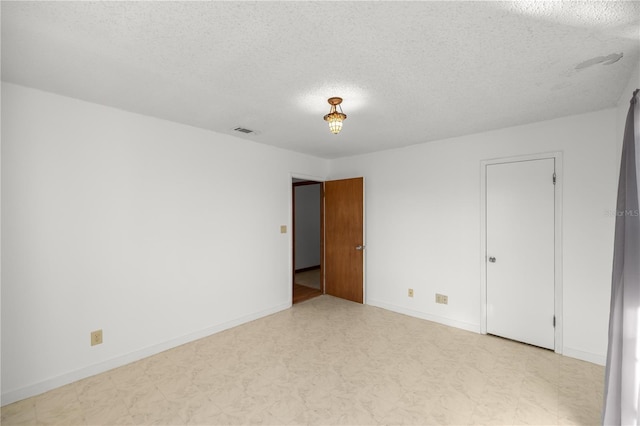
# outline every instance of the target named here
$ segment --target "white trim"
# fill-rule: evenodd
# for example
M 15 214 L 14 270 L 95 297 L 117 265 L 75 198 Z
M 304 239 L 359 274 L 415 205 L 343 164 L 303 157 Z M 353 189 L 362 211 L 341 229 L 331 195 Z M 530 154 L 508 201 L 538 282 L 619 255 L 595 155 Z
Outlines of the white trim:
M 365 178 L 366 177 L 362 176 L 362 195 L 363 199 L 362 216 L 363 214 L 362 221 L 363 219 L 362 240 L 363 238 L 362 245 L 364 246 L 363 253 L 363 262 L 362 269 L 363 273 L 362 282 L 362 295 L 363 293 L 362 301 L 363 305 L 367 304 L 366 293 L 366 259 L 367 255 L 366 238 L 366 199 L 365 195 L 366 191 Z
M 189 334 L 155 345 L 151 346 L 89 366 L 28 386 L 3 393 L 1 399 L 2 406 L 34 396 L 79 380 L 96 375 L 133 362 L 194 341 L 240 325 L 290 308 L 290 304 L 285 303 L 250 314 Z
M 481 299 L 480 333 L 487 334 L 486 279 L 486 261 L 487 257 L 486 246 L 486 169 L 488 165 L 545 159 L 554 159 L 556 176 L 555 195 L 555 238 L 554 245 L 555 255 L 554 259 L 555 267 L 554 275 L 555 283 L 555 314 L 556 318 L 555 337 L 555 352 L 560 354 L 564 353 L 563 340 L 563 282 L 562 227 L 563 197 L 562 193 L 563 183 L 563 152 L 551 152 L 511 157 L 482 160 L 480 166 L 480 180 L 481 184 L 480 193 L 481 200 L 480 205 L 480 220 L 481 232 L 480 245 Z
M 600 355 L 575 349 L 568 347 L 564 347 L 564 351 L 563 355 L 569 357 L 589 362 L 603 366 L 607 365 L 606 364 L 606 355 Z
M 289 184 L 293 183 L 292 182 L 292 179 L 296 178 L 298 179 L 302 179 L 312 181 L 323 182 L 327 180 L 327 178 L 325 177 L 321 177 L 310 175 L 299 173 L 292 172 L 290 173 Z
M 441 324 L 475 333 L 480 333 L 480 328 L 478 324 L 473 324 L 435 315 L 433 315 L 399 306 L 376 300 L 368 300 L 368 305 L 377 307 L 398 313 Z

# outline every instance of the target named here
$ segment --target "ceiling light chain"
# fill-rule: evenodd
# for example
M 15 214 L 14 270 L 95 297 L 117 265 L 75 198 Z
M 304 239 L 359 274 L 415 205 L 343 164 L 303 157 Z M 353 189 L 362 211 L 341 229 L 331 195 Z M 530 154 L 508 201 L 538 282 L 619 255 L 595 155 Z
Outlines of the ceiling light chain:
M 342 98 L 338 97 L 333 97 L 328 99 L 328 102 L 331 106 L 329 113 L 324 116 L 324 120 L 328 122 L 331 133 L 337 134 L 341 131 L 342 127 L 342 123 L 347 117 L 347 115 L 343 113 L 341 106 Z M 339 107 L 340 112 L 336 111 Z

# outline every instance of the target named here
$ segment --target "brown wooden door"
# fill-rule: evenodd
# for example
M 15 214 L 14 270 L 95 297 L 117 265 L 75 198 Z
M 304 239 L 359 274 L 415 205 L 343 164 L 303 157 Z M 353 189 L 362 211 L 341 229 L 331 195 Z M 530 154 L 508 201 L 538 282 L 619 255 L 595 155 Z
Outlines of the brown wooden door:
M 363 178 L 348 179 L 325 182 L 325 239 L 324 243 L 325 253 L 324 271 L 325 275 L 325 293 L 331 295 L 363 304 L 363 274 L 364 260 L 363 211 L 364 207 L 363 198 Z

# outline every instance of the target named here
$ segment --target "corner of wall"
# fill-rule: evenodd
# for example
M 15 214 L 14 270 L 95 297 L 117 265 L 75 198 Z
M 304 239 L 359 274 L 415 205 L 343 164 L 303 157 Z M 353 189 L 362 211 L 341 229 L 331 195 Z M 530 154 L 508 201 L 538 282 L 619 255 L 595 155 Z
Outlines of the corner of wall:
M 616 154 L 615 158 L 618 163 L 621 157 L 622 147 L 622 142 L 627 114 L 629 107 L 629 101 L 631 98 L 634 90 L 640 88 L 640 61 L 639 59 L 625 88 L 622 92 L 618 100 L 616 107 L 616 138 L 615 142 L 616 146 Z M 616 170 L 618 170 L 619 164 L 616 165 Z
M 635 67 L 627 84 L 621 94 L 618 100 L 617 104 L 618 108 L 627 106 L 632 94 L 634 90 L 640 88 L 640 59 Z

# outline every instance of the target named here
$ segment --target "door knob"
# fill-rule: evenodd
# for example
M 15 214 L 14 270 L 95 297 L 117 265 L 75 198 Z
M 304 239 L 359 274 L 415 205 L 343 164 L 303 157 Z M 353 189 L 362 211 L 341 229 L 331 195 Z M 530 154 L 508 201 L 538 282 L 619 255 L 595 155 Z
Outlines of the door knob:
M 496 258 L 494 257 L 489 257 L 489 262 L 494 263 L 496 262 Z
M 361 250 L 360 251 L 364 249 L 366 247 L 363 245 L 358 245 L 354 248 L 357 250 Z

